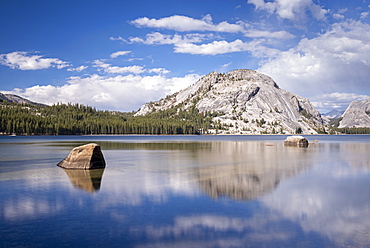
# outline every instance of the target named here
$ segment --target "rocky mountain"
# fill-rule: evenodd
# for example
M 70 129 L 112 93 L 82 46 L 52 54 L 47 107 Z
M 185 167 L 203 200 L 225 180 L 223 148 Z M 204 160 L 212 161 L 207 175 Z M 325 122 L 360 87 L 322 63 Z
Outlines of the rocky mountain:
M 329 119 L 331 119 L 340 118 L 344 112 L 345 111 L 341 111 L 334 109 L 335 110 L 331 110 L 330 112 L 323 114 L 323 117 L 325 117 Z
M 213 129 L 207 131 L 213 133 L 248 134 L 277 133 L 290 134 L 295 133 L 312 134 L 316 134 L 318 129 L 323 129 L 323 120 L 320 114 L 307 99 L 293 94 L 287 91 L 280 89 L 273 79 L 266 75 L 257 72 L 253 70 L 242 69 L 231 71 L 225 74 L 221 73 L 213 72 L 203 77 L 194 84 L 185 89 L 158 101 L 144 104 L 135 116 L 145 115 L 162 110 L 173 109 L 185 111 L 195 108 L 205 116 L 212 116 Z
M 16 95 L 10 94 L 4 94 L 0 93 L 0 105 L 2 101 L 3 102 L 6 102 L 22 104 L 28 104 L 36 106 L 46 106 L 45 104 L 37 103 L 21 97 Z
M 348 127 L 348 128 L 357 127 L 370 127 L 370 98 L 367 98 L 369 99 L 360 102 L 358 101 L 354 101 L 350 103 L 350 104 L 344 113 L 342 117 L 342 119 L 339 123 L 339 128 L 343 128 Z
M 331 126 L 338 127 L 339 123 L 340 119 L 341 121 L 341 116 L 343 115 L 344 111 L 334 110 L 336 109 L 332 110 L 331 111 L 321 115 L 325 123 L 327 123 Z

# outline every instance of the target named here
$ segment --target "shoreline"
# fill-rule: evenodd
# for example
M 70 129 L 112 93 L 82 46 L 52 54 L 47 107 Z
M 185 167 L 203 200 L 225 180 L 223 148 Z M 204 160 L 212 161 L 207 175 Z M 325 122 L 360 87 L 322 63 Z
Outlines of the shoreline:
M 50 134 L 34 134 L 30 135 L 24 134 L 11 134 L 13 135 L 5 134 L 0 134 L 0 137 L 28 137 L 55 136 L 61 136 L 59 137 L 68 136 L 84 136 L 88 137 L 97 136 L 298 136 L 296 135 L 303 136 L 363 136 L 370 135 L 370 134 L 347 134 L 341 133 L 343 134 L 64 134 L 60 135 Z

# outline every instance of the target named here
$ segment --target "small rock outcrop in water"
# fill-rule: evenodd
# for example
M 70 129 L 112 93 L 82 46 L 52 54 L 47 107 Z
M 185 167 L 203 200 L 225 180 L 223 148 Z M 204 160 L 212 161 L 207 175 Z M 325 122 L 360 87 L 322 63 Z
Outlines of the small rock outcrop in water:
M 88 144 L 73 148 L 69 155 L 56 165 L 66 169 L 79 169 L 83 170 L 98 169 L 105 168 L 106 163 L 105 162 L 104 157 L 102 153 L 99 145 L 94 143 Z
M 307 147 L 308 147 L 309 144 L 307 139 L 306 139 L 302 136 L 288 136 L 284 142 L 284 145 L 289 146 Z

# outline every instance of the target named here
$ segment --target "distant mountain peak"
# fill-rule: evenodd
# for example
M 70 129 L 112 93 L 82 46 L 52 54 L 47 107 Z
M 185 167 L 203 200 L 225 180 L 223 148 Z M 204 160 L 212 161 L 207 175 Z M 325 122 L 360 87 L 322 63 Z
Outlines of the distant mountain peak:
M 341 117 L 341 115 L 345 112 L 340 110 L 335 109 L 331 110 L 331 111 L 324 114 L 322 115 L 330 119 L 333 119 Z
M 4 94 L 0 93 L 0 103 L 3 102 L 15 103 L 20 104 L 28 104 L 36 106 L 47 106 L 44 104 L 34 102 L 22 97 L 12 94 Z
M 145 115 L 162 110 L 166 110 L 172 108 L 179 110 L 186 111 L 193 107 L 205 115 L 216 116 L 213 118 L 214 130 L 208 130 L 212 132 L 253 134 L 266 133 L 291 133 L 300 132 L 310 134 L 318 133 L 314 129 L 322 128 L 323 120 L 320 114 L 307 99 L 293 94 L 279 88 L 275 81 L 270 77 L 253 70 L 243 69 L 231 71 L 227 73 L 212 72 L 206 75 L 189 87 L 156 102 L 151 102 L 143 105 L 135 116 Z

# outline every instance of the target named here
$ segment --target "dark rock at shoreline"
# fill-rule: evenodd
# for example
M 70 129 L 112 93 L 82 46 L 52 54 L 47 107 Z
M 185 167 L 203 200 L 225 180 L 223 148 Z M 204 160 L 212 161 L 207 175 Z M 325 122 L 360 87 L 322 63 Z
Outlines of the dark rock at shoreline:
M 105 168 L 106 163 L 100 147 L 99 145 L 94 143 L 88 144 L 73 148 L 69 155 L 56 165 L 66 169 L 76 169 L 85 170 L 98 169 Z

